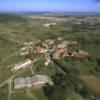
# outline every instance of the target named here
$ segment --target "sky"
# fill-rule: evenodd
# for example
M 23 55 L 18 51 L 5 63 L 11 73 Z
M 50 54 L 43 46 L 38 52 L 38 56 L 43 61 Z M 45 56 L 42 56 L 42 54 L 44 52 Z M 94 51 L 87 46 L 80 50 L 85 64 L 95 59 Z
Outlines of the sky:
M 97 2 L 97 0 L 0 0 L 0 11 L 50 11 L 59 12 L 63 11 L 66 12 L 64 11 L 79 12 L 100 12 L 100 2 Z

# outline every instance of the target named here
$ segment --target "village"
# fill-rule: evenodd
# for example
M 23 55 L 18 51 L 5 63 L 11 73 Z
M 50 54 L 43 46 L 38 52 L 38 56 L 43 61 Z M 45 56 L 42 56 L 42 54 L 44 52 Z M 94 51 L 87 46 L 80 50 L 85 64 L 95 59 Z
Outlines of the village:
M 16 72 L 17 70 L 24 69 L 30 66 L 34 63 L 39 60 L 43 60 L 44 61 L 44 65 L 47 66 L 51 63 L 54 61 L 52 60 L 57 60 L 61 58 L 62 57 L 84 57 L 89 56 L 89 53 L 87 51 L 81 50 L 77 50 L 70 52 L 68 50 L 69 46 L 73 45 L 77 45 L 79 44 L 78 41 L 72 40 L 66 40 L 61 37 L 56 38 L 58 39 L 48 39 L 44 41 L 39 41 L 35 42 L 35 43 L 31 41 L 32 42 L 25 42 L 22 48 L 20 49 L 19 54 L 20 56 L 25 57 L 25 60 L 23 61 L 18 62 L 20 63 L 14 64 L 16 65 L 12 68 L 12 72 Z M 19 78 L 14 79 L 14 87 L 15 89 L 19 89 L 25 87 L 31 87 L 33 85 L 39 84 L 41 85 L 47 83 L 51 82 L 50 81 L 50 77 L 49 77 L 46 75 L 35 75 L 31 77 L 27 76 L 26 78 L 17 77 Z M 33 58 L 27 55 L 31 55 L 32 53 L 36 56 L 36 54 L 38 54 L 40 55 L 36 57 L 34 58 Z

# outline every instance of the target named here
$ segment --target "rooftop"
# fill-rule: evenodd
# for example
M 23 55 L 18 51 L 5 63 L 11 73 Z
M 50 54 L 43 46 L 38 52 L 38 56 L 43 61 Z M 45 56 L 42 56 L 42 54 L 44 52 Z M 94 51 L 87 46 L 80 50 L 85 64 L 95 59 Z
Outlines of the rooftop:
M 23 78 L 16 78 L 14 81 L 15 90 L 16 89 L 22 88 L 26 86 L 28 87 L 29 85 L 32 86 L 30 85 L 42 84 L 50 82 L 49 81 L 48 76 L 44 75 L 35 75 L 35 76 Z

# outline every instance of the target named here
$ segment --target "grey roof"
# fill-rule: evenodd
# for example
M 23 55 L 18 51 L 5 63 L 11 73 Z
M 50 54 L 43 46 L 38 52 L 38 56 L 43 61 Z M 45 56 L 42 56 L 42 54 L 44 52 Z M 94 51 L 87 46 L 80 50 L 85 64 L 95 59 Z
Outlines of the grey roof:
M 44 75 L 35 75 L 35 76 L 23 78 L 17 78 L 14 80 L 14 84 L 15 88 L 19 88 L 30 85 L 38 84 L 39 82 L 39 84 L 43 83 L 47 83 L 48 81 L 48 77 Z
M 29 53 L 29 51 L 20 51 L 20 55 L 23 56 L 30 54 Z
M 15 88 L 20 87 L 21 87 L 25 86 L 25 82 L 24 78 L 18 78 L 14 80 L 14 82 Z
M 48 82 L 48 80 L 47 76 L 41 75 L 37 75 L 35 76 L 34 76 L 31 78 L 32 80 L 33 85 L 35 82 L 44 82 L 44 83 Z
M 24 79 L 26 80 L 25 81 L 26 85 L 31 84 L 31 79 L 32 78 L 28 77 Z

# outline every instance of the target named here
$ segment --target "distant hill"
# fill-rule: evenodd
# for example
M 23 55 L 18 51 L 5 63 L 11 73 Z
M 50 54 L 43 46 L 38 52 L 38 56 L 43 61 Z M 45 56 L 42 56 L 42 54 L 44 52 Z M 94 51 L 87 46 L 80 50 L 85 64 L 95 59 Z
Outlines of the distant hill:
M 28 21 L 26 19 L 21 16 L 20 16 L 13 14 L 8 14 L 0 13 L 0 22 L 4 22 L 3 23 L 14 21 L 13 22 L 15 21 L 16 22 L 23 22 Z
M 15 14 L 24 15 L 38 15 L 42 16 L 40 15 L 45 16 L 100 16 L 100 12 L 37 12 L 27 11 L 29 12 L 25 11 L 27 12 L 23 11 L 25 12 L 18 12 Z

